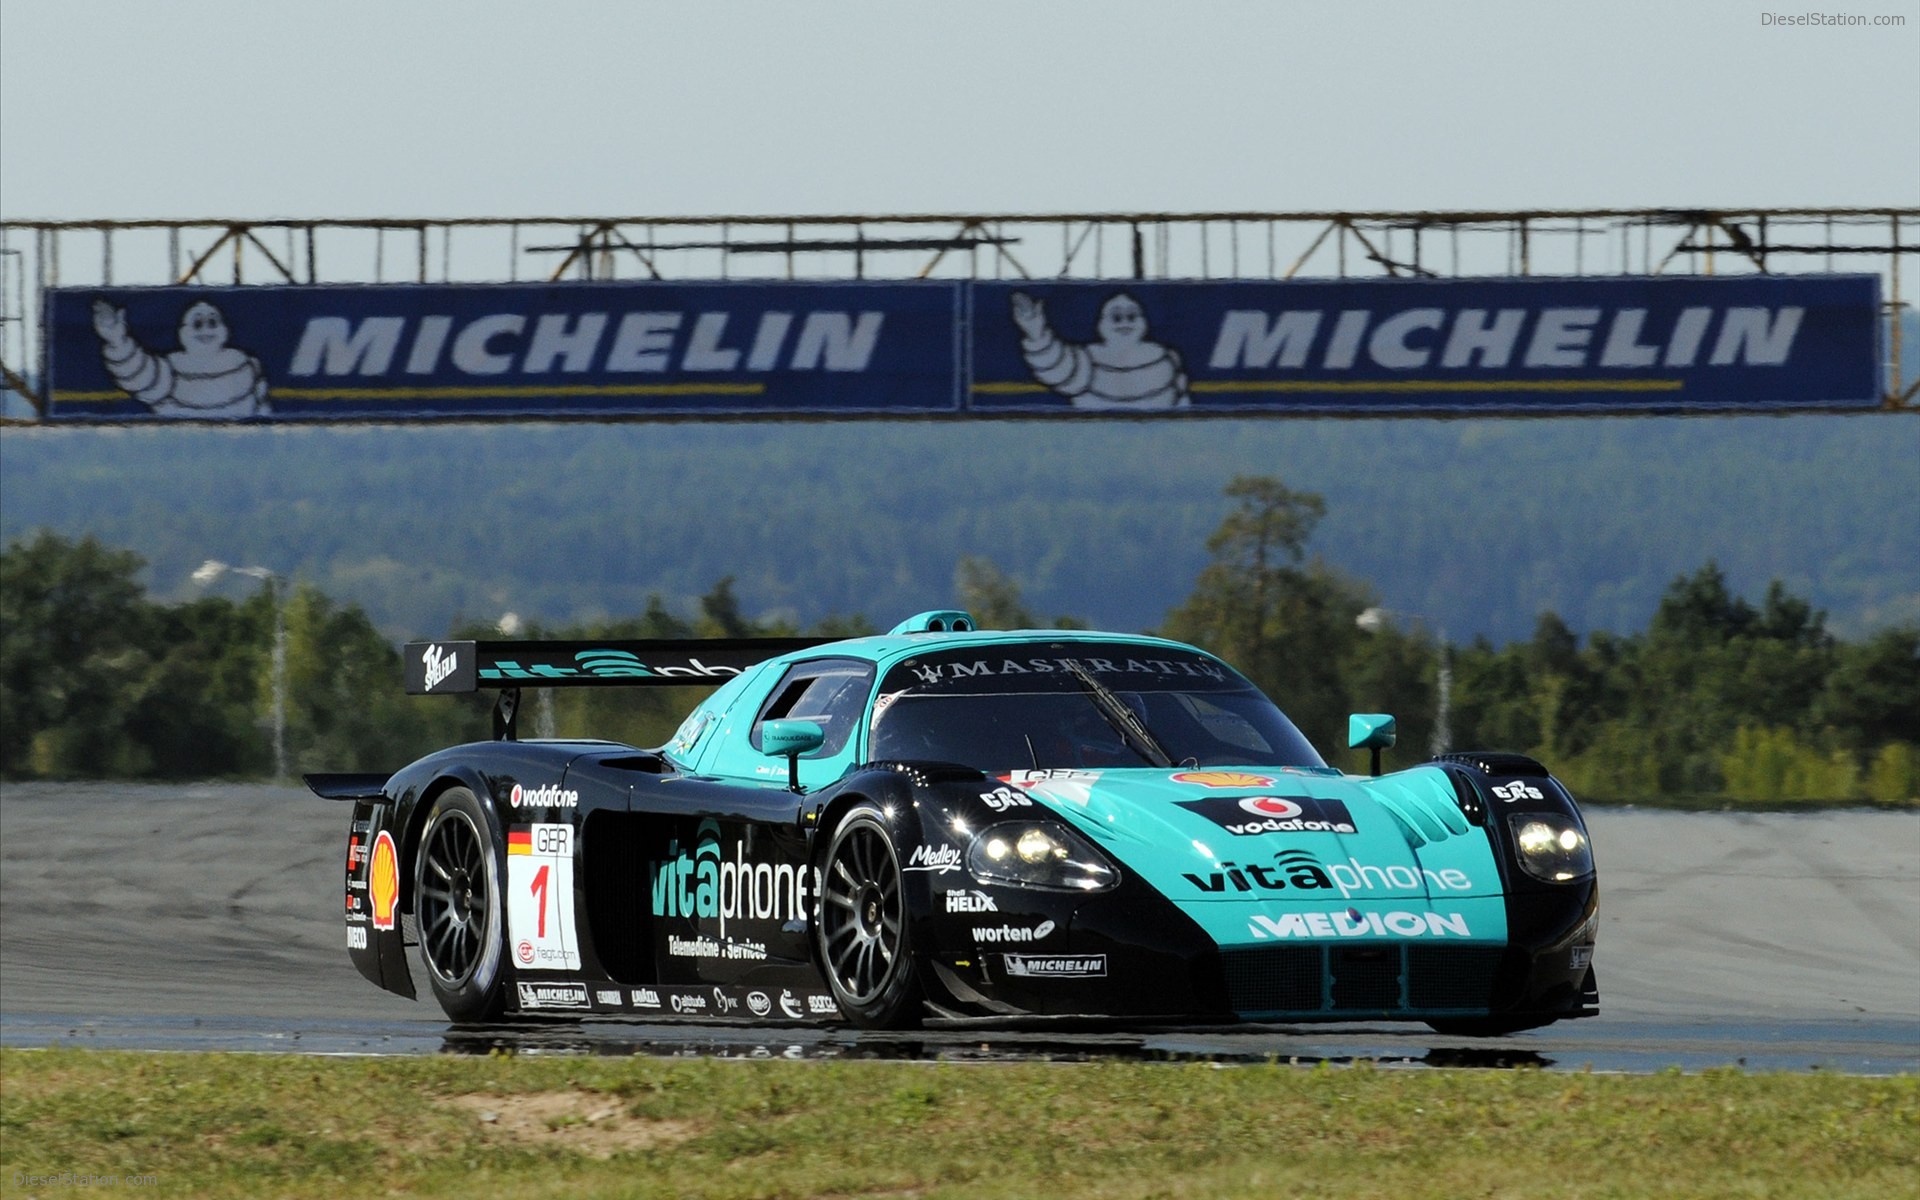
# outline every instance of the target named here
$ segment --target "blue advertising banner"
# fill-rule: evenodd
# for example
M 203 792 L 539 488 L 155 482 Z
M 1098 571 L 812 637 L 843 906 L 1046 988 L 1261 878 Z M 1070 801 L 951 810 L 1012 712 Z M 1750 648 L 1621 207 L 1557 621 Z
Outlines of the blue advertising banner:
M 561 283 L 542 285 L 258 286 L 52 290 L 48 304 L 49 419 L 177 418 L 306 420 L 568 415 L 901 414 L 952 413 L 961 406 L 961 283 L 894 283 Z
M 1461 413 L 1875 407 L 1880 396 L 1878 276 L 1782 277 L 1235 282 L 977 283 L 972 286 L 973 342 L 970 407 L 975 412 L 1077 410 L 1113 412 L 1220 411 L 1355 413 L 1386 411 Z
M 49 420 L 235 419 L 275 420 L 808 415 L 1268 414 L 1652 412 L 1877 407 L 1880 391 L 1878 276 L 1789 276 L 1242 282 L 561 283 L 541 285 L 287 286 L 55 289 L 47 293 Z

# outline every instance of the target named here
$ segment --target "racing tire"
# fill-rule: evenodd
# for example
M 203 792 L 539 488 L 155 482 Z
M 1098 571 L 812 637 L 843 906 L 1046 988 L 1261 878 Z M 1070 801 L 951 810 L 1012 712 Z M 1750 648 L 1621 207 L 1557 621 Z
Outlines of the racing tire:
M 840 1010 L 856 1026 L 869 1029 L 905 1029 L 920 1024 L 923 994 L 915 966 L 900 858 L 890 830 L 879 810 L 865 806 L 854 809 L 836 828 L 825 855 L 815 939 L 820 963 Z
M 428 813 L 415 859 L 415 907 L 420 949 L 432 991 L 448 1017 L 456 1023 L 479 1023 L 498 1018 L 505 1009 L 505 941 L 501 880 L 503 874 L 499 841 L 489 814 L 468 788 L 456 787 L 439 794 Z

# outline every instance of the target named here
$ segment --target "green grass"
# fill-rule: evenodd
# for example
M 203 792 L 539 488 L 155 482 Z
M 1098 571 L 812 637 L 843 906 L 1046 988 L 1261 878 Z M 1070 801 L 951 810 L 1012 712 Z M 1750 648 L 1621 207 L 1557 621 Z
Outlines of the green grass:
M 0 1195 L 337 1196 L 832 1197 L 1396 1197 L 1877 1197 L 1911 1194 L 1920 1173 L 1920 1079 L 1710 1073 L 1613 1076 L 1535 1072 L 1141 1064 L 1019 1065 L 496 1057 L 352 1059 L 0 1050 Z M 64 1173 L 119 1180 L 81 1188 Z

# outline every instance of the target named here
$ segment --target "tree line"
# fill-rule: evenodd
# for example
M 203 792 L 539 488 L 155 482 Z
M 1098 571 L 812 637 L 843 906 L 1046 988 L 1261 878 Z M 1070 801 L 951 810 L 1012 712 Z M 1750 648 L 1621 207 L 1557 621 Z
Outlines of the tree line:
M 0 542 L 48 529 L 140 550 L 155 598 L 192 599 L 189 575 L 210 553 L 268 566 L 360 606 L 388 634 L 443 633 L 464 615 L 495 618 L 510 608 L 564 622 L 636 613 L 656 590 L 680 613 L 729 573 L 749 611 L 809 624 L 832 612 L 867 612 L 889 627 L 897 615 L 943 604 L 958 559 L 984 554 L 1015 575 L 1031 605 L 1132 631 L 1162 623 L 1206 563 L 1205 540 L 1228 513 L 1220 489 L 1235 474 L 1274 475 L 1324 496 L 1328 510 L 1313 538 L 1317 553 L 1465 639 L 1482 632 L 1499 644 L 1530 637 L 1540 608 L 1553 608 L 1576 631 L 1640 629 L 1671 578 L 1702 563 L 1675 547 L 1714 546 L 1728 578 L 1756 595 L 1775 576 L 1830 613 L 1830 626 L 1850 636 L 1919 617 L 1920 522 L 1897 519 L 1909 510 L 1920 423 L 1907 415 L 1547 420 L 1274 420 L 676 423 L 263 428 L 9 429 L 0 438 Z M 858 553 L 848 553 L 847 513 L 859 512 Z
M 1456 645 L 1422 619 L 1381 610 L 1372 589 L 1307 553 L 1325 501 L 1271 477 L 1238 476 L 1225 489 L 1232 508 L 1206 543 L 1206 567 L 1156 632 L 1208 648 L 1239 668 L 1280 704 L 1333 764 L 1360 770 L 1344 739 L 1348 712 L 1393 712 L 1401 732 L 1387 766 L 1409 766 L 1442 749 L 1508 749 L 1534 754 L 1579 794 L 1595 800 L 1773 804 L 1808 802 L 1920 804 L 1920 626 L 1896 626 L 1850 643 L 1827 632 L 1825 615 L 1775 582 L 1756 605 L 1732 593 L 1714 562 L 1671 581 L 1644 632 L 1579 637 L 1553 612 L 1541 613 L 1532 638 L 1497 647 L 1484 639 Z M 489 697 L 406 697 L 398 651 L 358 606 L 337 604 L 312 584 L 271 582 L 240 601 L 213 596 L 167 605 L 145 595 L 138 554 L 42 531 L 0 549 L 0 778 L 252 779 L 272 775 L 275 607 L 285 625 L 284 734 L 291 771 L 390 770 L 441 746 L 487 736 Z M 779 635 L 855 636 L 879 629 L 865 614 L 826 617 L 806 628 L 748 617 L 727 577 L 682 615 L 654 595 L 640 614 L 618 620 L 513 630 L 514 637 L 625 639 Z M 597 736 L 644 746 L 661 744 L 702 692 L 688 689 L 579 689 L 530 692 L 521 720 L 529 735 Z M 985 628 L 1077 627 L 1079 619 L 1032 612 L 1017 581 L 988 559 L 967 556 L 955 566 L 952 598 Z M 502 637 L 497 629 L 470 623 L 447 631 L 460 638 Z

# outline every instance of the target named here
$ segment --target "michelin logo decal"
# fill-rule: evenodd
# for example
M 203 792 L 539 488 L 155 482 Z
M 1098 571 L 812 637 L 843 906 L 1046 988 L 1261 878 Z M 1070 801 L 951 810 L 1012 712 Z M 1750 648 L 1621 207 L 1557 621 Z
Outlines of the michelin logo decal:
M 178 331 L 180 349 L 161 355 L 141 345 L 129 331 L 126 311 L 101 298 L 92 305 L 93 326 L 101 344 L 102 361 L 116 386 L 158 416 L 240 419 L 270 414 L 267 379 L 259 358 L 228 343 L 230 331 L 222 310 L 205 300 L 189 304 L 182 314 Z
M 1685 368 L 1696 366 L 1779 366 L 1786 362 L 1807 311 L 1802 306 L 1713 308 L 1702 306 L 1685 308 L 1670 327 L 1655 333 L 1646 308 L 1553 307 L 1497 309 L 1420 307 L 1380 316 L 1369 310 L 1226 311 L 1208 361 L 1211 368 L 1351 370 L 1358 364 L 1396 370 L 1503 368 L 1514 366 L 1545 370 L 1598 367 L 1606 369 Z
M 298 378 L 385 378 L 391 375 L 430 376 L 445 370 L 475 378 L 542 375 L 709 373 L 792 371 L 862 372 L 869 368 L 887 315 L 878 311 L 765 312 L 746 332 L 728 311 L 601 312 L 571 313 L 496 312 L 459 321 L 448 315 L 364 317 L 356 321 L 344 316 L 309 316 L 293 354 L 289 375 Z
M 1147 338 L 1148 325 L 1142 305 L 1125 291 L 1115 294 L 1101 306 L 1095 330 L 1098 339 L 1081 345 L 1060 340 L 1049 323 L 1043 302 L 1017 290 L 1011 297 L 1011 316 L 1022 335 L 1020 350 L 1036 382 L 1069 399 L 1075 408 L 1113 410 L 1171 409 L 1189 406 L 1188 380 L 1178 351 Z

